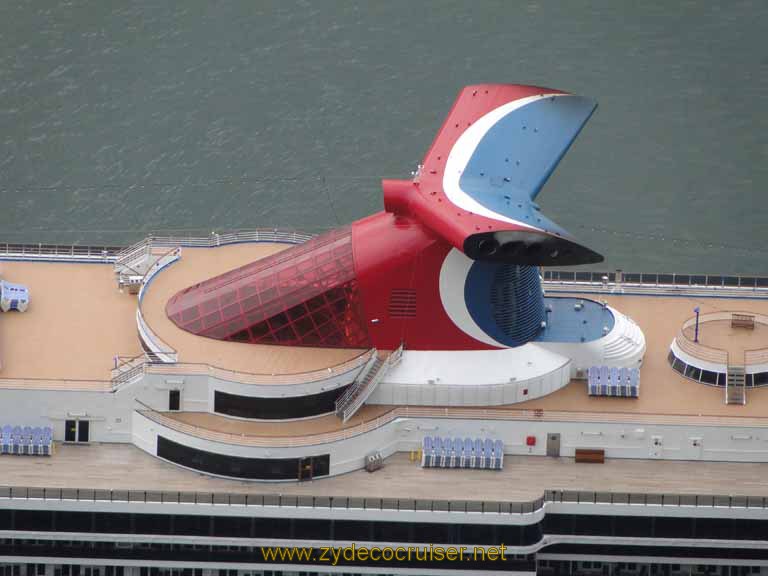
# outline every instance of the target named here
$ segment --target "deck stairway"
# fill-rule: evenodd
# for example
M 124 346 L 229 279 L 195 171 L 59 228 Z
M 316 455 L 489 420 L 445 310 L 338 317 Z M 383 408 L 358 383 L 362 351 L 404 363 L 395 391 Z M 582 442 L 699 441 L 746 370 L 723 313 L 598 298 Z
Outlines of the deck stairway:
M 149 267 L 150 254 L 152 250 L 151 239 L 145 239 L 122 250 L 116 255 L 115 266 L 115 271 L 117 275 L 144 275 Z
M 142 354 L 138 356 L 129 358 L 123 357 L 118 357 L 116 366 L 112 371 L 111 379 L 113 392 L 122 391 L 139 381 L 143 379 L 147 360 L 150 355 Z
M 745 377 L 745 367 L 738 365 L 729 365 L 727 373 L 726 390 L 726 404 L 737 404 L 746 405 Z
M 351 418 L 370 396 L 391 367 L 399 362 L 403 349 L 402 345 L 388 356 L 382 356 L 377 350 L 365 366 L 353 383 L 335 403 L 335 414 L 345 423 Z

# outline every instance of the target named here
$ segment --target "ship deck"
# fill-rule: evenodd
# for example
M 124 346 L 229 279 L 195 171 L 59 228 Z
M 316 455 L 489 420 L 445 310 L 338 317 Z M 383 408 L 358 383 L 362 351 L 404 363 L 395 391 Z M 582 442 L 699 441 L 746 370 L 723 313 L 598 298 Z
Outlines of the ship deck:
M 18 386 L 18 379 L 26 379 L 24 386 L 35 386 L 35 381 L 46 382 L 45 387 L 77 389 L 106 387 L 116 355 L 131 356 L 141 353 L 135 325 L 136 297 L 118 292 L 110 265 L 0 261 L 0 275 L 10 281 L 29 285 L 32 299 L 28 312 L 0 314 L 0 387 Z M 667 361 L 669 344 L 697 305 L 703 314 L 721 311 L 755 312 L 768 315 L 768 300 L 597 294 L 588 297 L 606 302 L 637 321 L 646 336 L 647 350 L 641 372 L 640 399 L 588 397 L 583 381 L 572 381 L 568 386 L 544 398 L 499 408 L 512 411 L 533 410 L 555 413 L 609 415 L 630 421 L 643 415 L 673 415 L 718 418 L 727 417 L 765 420 L 768 387 L 747 390 L 747 405 L 725 405 L 724 390 L 687 380 L 671 369 Z M 238 372 L 261 374 L 290 374 L 325 369 L 357 356 L 360 350 L 270 346 L 219 341 L 197 336 L 179 329 L 165 314 L 165 303 L 175 292 L 211 276 L 285 248 L 286 244 L 254 243 L 211 248 L 184 248 L 181 259 L 156 275 L 146 291 L 143 304 L 144 319 L 160 337 L 178 351 L 180 362 L 207 364 Z M 764 325 L 734 333 L 725 323 L 710 322 L 701 325 L 700 340 L 713 346 L 758 348 L 768 346 L 768 333 Z M 219 431 L 250 435 L 285 435 L 278 424 L 251 423 L 203 414 L 180 415 L 189 424 Z M 341 424 L 328 417 L 290 422 L 290 435 L 313 434 L 341 429 Z M 360 413 L 362 420 L 372 420 L 394 407 L 366 406 Z
M 178 261 L 158 273 L 145 291 L 142 307 L 144 319 L 154 332 L 167 344 L 178 352 L 179 362 L 211 365 L 231 371 L 255 374 L 290 374 L 315 371 L 336 366 L 361 354 L 364 350 L 275 346 L 223 341 L 198 336 L 179 328 L 166 315 L 166 304 L 171 297 L 181 290 L 207 279 L 285 249 L 290 245 L 266 242 L 230 245 L 214 248 L 184 248 Z
M 231 492 L 240 493 L 446 500 L 529 501 L 541 496 L 544 489 L 647 493 L 768 496 L 768 464 L 746 463 L 664 461 L 609 459 L 602 465 L 576 463 L 570 458 L 551 458 L 539 456 L 505 456 L 504 470 L 498 471 L 450 469 L 423 469 L 405 453 L 399 453 L 385 460 L 383 469 L 370 474 L 362 470 L 335 477 L 306 482 L 274 483 L 247 482 L 214 478 L 183 469 L 149 455 L 134 446 L 125 444 L 94 444 L 87 446 L 57 445 L 55 456 L 35 458 L 4 455 L 0 457 L 4 486 L 164 491 Z
M 633 319 L 640 327 L 645 335 L 647 348 L 640 374 L 640 397 L 636 399 L 588 396 L 585 381 L 573 381 L 566 387 L 546 397 L 515 405 L 515 408 L 586 412 L 673 415 L 765 418 L 768 404 L 768 387 L 747 388 L 747 405 L 725 405 L 725 388 L 705 385 L 685 378 L 671 368 L 667 359 L 670 344 L 686 320 L 694 315 L 693 308 L 699 307 L 702 314 L 725 311 L 768 313 L 768 300 L 618 295 L 592 295 L 591 298 L 607 300 L 608 304 Z M 756 329 L 748 336 L 742 330 L 739 343 L 730 345 L 735 349 L 741 346 L 756 348 L 768 346 L 768 332 Z M 707 323 L 701 325 L 700 340 L 705 331 L 709 345 L 724 345 L 728 338 L 713 339 L 725 329 Z
M 0 379 L 7 381 L 18 379 L 35 379 L 56 381 L 61 389 L 100 389 L 108 385 L 116 355 L 135 356 L 142 352 L 136 333 L 136 297 L 118 292 L 112 265 L 94 264 L 1 261 L 0 266 L 0 278 L 29 286 L 31 300 L 29 308 L 25 313 L 0 313 Z M 53 386 L 53 382 L 40 383 L 48 387 Z M 31 387 L 36 384 L 30 380 L 25 386 Z
M 496 414 L 506 410 L 510 418 L 525 418 L 532 411 L 539 412 L 538 418 L 587 421 L 654 422 L 692 423 L 691 418 L 699 425 L 767 426 L 768 387 L 747 389 L 747 405 L 725 405 L 725 390 L 689 380 L 672 370 L 667 360 L 669 345 L 686 319 L 692 315 L 694 306 L 699 306 L 703 313 L 727 310 L 751 311 L 765 314 L 768 310 L 768 300 L 737 300 L 702 298 L 608 295 L 592 297 L 606 300 L 610 305 L 627 314 L 637 322 L 646 336 L 647 351 L 641 371 L 640 398 L 589 397 L 584 381 L 573 380 L 564 388 L 545 397 L 527 402 L 493 407 Z M 377 405 L 366 405 L 359 410 L 353 421 L 344 426 L 333 415 L 281 423 L 251 422 L 208 413 L 165 413 L 164 416 L 206 430 L 243 436 L 295 437 L 333 432 L 379 418 L 396 407 Z M 440 417 L 446 414 L 467 417 L 488 418 L 485 408 L 459 408 L 423 407 L 422 416 Z M 762 339 L 762 333 L 755 330 L 752 334 L 752 347 L 757 347 L 754 338 Z

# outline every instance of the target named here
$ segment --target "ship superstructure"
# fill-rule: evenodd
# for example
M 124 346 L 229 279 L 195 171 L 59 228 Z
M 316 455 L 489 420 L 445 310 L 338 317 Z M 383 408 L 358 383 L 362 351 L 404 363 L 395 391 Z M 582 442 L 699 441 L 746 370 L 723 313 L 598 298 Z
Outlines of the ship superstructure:
M 549 469 L 533 491 L 553 490 L 542 497 L 506 496 L 525 457 L 659 460 L 659 468 L 676 461 L 768 463 L 765 403 L 768 383 L 768 282 L 765 278 L 575 272 L 562 267 L 599 262 L 603 258 L 544 215 L 535 201 L 540 190 L 594 110 L 595 102 L 555 90 L 518 85 L 478 85 L 464 88 L 412 180 L 383 180 L 384 211 L 317 236 L 271 229 L 217 234 L 202 238 L 152 237 L 126 249 L 4 245 L 0 276 L 24 297 L 24 310 L 0 314 L 0 429 L 9 478 L 26 489 L 67 487 L 69 481 L 88 491 L 89 497 L 27 493 L 23 504 L 15 491 L 0 494 L 0 506 L 18 515 L 3 517 L 9 537 L 26 526 L 37 535 L 59 529 L 55 515 L 43 518 L 42 510 L 88 513 L 89 532 L 76 522 L 69 532 L 111 534 L 138 543 L 148 533 L 172 540 L 189 515 L 217 517 L 207 529 L 192 529 L 189 545 L 208 545 L 210 562 L 227 564 L 211 550 L 227 539 L 244 548 L 265 542 L 383 542 L 492 544 L 503 539 L 519 562 L 507 571 L 529 571 L 539 553 L 548 550 L 555 565 L 568 546 L 591 545 L 572 524 L 565 539 L 560 516 L 645 516 L 752 520 L 749 539 L 764 542 L 765 507 L 728 499 L 729 513 L 713 513 L 697 500 L 690 509 L 681 492 L 712 493 L 712 487 L 670 488 L 676 480 L 660 486 L 678 500 L 658 502 L 644 494 L 642 512 L 628 499 L 597 494 L 584 501 L 560 491 L 568 488 L 619 491 L 581 479 L 569 485 L 569 468 Z M 682 541 L 664 544 L 688 550 L 685 538 L 702 537 L 694 523 L 676 534 L 671 520 L 612 545 L 643 546 L 647 556 L 665 535 Z M 76 475 L 90 453 L 129 476 L 103 483 Z M 230 493 L 220 521 L 214 498 L 193 501 L 183 514 L 166 506 L 184 491 Z M 13 454 L 38 454 L 54 471 L 49 479 L 26 480 Z M 436 478 L 455 473 L 464 494 L 476 481 L 498 496 L 458 497 Z M 380 468 L 358 494 L 344 479 Z M 263 495 L 295 491 L 310 500 L 271 501 Z M 612 520 L 595 531 L 592 536 L 616 540 L 616 523 Z M 266 534 L 276 518 L 291 519 L 276 537 Z M 737 528 L 731 528 L 711 549 L 730 547 Z M 390 498 L 384 488 L 399 480 L 408 486 Z M 130 474 L 141 467 L 158 471 L 150 479 Z M 417 494 L 425 482 L 436 482 L 434 495 Z M 143 498 L 115 494 L 115 490 L 145 491 Z M 167 514 L 177 518 L 157 533 Z M 42 513 L 23 522 L 27 509 Z M 242 495 L 245 480 L 254 503 Z M 66 480 L 66 460 L 76 473 Z M 337 511 L 334 500 L 351 496 Z M 617 548 L 613 556 L 633 556 Z

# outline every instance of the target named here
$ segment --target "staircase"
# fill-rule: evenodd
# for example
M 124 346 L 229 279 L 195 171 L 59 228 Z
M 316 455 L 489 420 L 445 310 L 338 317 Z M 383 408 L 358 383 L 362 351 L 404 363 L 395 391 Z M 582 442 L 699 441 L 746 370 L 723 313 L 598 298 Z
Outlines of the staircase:
M 346 423 L 357 411 L 370 396 L 391 367 L 395 365 L 401 358 L 403 348 L 402 345 L 387 357 L 382 357 L 377 351 L 372 357 L 349 388 L 335 403 L 335 414 Z
M 745 367 L 740 365 L 729 365 L 727 370 L 726 391 L 726 404 L 735 404 L 746 405 L 745 379 Z
M 148 269 L 149 263 L 149 258 L 152 248 L 152 244 L 151 239 L 147 238 L 122 250 L 116 256 L 115 265 L 115 270 L 116 274 L 125 276 L 132 275 L 144 275 Z
M 111 379 L 113 392 L 121 391 L 133 384 L 143 379 L 147 358 L 144 354 L 131 358 L 119 357 L 118 364 L 112 371 L 112 377 Z

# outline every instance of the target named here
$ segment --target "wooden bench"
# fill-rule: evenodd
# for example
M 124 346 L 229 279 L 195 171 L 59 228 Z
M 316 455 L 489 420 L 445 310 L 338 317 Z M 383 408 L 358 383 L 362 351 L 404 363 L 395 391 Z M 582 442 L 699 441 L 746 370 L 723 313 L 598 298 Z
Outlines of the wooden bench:
M 580 463 L 604 463 L 605 457 L 603 449 L 591 449 L 577 448 L 575 451 L 575 462 Z
M 738 314 L 733 314 L 731 321 L 731 328 L 739 328 L 754 329 L 754 315 Z

